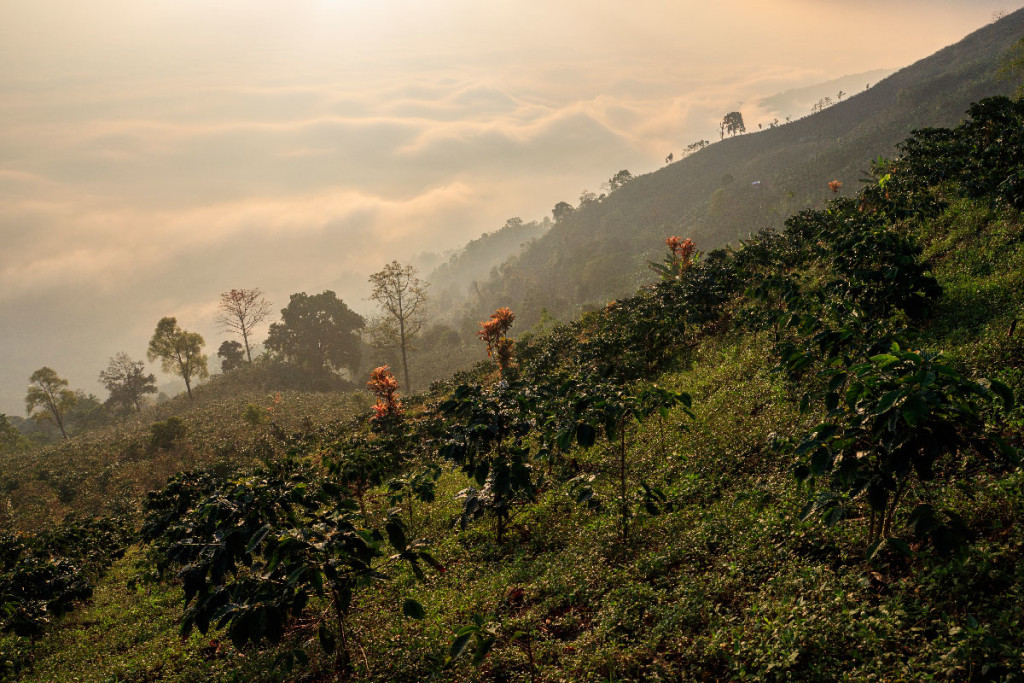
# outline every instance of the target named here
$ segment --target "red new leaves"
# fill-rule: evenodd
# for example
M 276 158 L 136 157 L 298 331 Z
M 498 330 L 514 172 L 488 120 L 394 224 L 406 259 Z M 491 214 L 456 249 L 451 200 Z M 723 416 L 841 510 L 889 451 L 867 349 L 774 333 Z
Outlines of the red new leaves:
M 666 239 L 666 244 L 669 248 L 674 266 L 679 272 L 689 267 L 692 262 L 692 258 L 696 250 L 695 242 L 688 238 L 684 239 L 677 236 L 671 236 Z
M 507 333 L 514 321 L 515 317 L 511 310 L 505 306 L 496 310 L 491 316 L 489 320 L 481 322 L 478 337 L 486 343 L 488 356 L 495 359 L 498 364 L 500 372 L 504 376 L 511 362 L 512 347 L 514 342 L 507 337 Z
M 398 382 L 390 371 L 389 366 L 385 365 L 376 368 L 372 371 L 367 386 L 377 399 L 373 407 L 374 411 L 373 420 L 379 424 L 399 419 L 402 415 L 402 404 L 398 397 Z

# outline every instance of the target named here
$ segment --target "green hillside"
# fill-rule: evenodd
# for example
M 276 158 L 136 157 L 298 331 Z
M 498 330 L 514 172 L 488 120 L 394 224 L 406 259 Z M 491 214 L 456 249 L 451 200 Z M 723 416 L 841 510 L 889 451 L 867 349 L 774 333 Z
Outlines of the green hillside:
M 1017 326 L 1024 309 L 1024 101 L 982 100 L 957 129 L 924 129 L 905 142 L 895 160 L 876 164 L 861 191 L 789 217 L 781 231 L 762 231 L 734 248 L 697 253 L 675 241 L 659 265 L 660 281 L 537 338 L 521 334 L 513 312 L 500 308 L 479 331 L 493 360 L 403 401 L 384 369 L 370 378 L 377 401 L 371 412 L 337 394 L 252 395 L 213 392 L 179 415 L 56 448 L 3 451 L 3 514 L 25 532 L 0 534 L 0 676 L 21 680 L 679 681 L 684 680 L 1014 681 L 1024 679 L 1023 451 L 1024 347 Z M 46 495 L 77 515 L 51 525 L 32 499 Z M 151 470 L 180 472 L 160 491 L 138 499 Z M 62 493 L 62 480 L 82 464 L 90 474 Z M 120 481 L 119 499 L 103 494 Z

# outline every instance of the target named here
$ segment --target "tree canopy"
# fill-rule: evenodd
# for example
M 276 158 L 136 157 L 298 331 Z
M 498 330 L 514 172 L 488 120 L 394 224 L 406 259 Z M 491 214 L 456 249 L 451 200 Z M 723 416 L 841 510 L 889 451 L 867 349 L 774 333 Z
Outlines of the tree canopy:
M 205 343 L 203 337 L 198 333 L 189 332 L 181 328 L 174 317 L 164 317 L 158 323 L 153 336 L 150 341 L 147 356 L 151 361 L 161 358 L 163 371 L 180 376 L 184 379 L 188 396 L 192 399 L 191 382 L 193 378 L 203 379 L 209 376 L 207 365 L 207 356 L 201 352 Z
M 110 394 L 105 404 L 117 413 L 131 413 L 140 410 L 143 397 L 147 394 L 157 394 L 156 379 L 153 373 L 145 374 L 145 362 L 132 360 L 126 352 L 120 352 L 109 360 L 108 367 L 99 373 L 99 378 Z
M 77 394 L 68 388 L 68 380 L 60 378 L 54 370 L 48 367 L 44 367 L 35 371 L 30 378 L 30 384 L 26 397 L 26 409 L 31 419 L 39 421 L 52 421 L 59 429 L 64 438 L 68 437 L 65 422 L 65 418 L 68 412 L 74 407 L 78 400 Z
M 223 373 L 241 367 L 246 361 L 245 350 L 240 342 L 232 340 L 225 340 L 219 347 L 217 354 L 221 359 L 221 367 Z
M 297 365 L 319 380 L 328 380 L 346 370 L 352 375 L 357 369 L 361 354 L 358 332 L 363 329 L 365 323 L 363 317 L 353 311 L 332 291 L 328 290 L 314 296 L 303 293 L 292 294 L 288 306 L 281 310 L 282 321 L 271 325 L 265 347 L 283 360 Z

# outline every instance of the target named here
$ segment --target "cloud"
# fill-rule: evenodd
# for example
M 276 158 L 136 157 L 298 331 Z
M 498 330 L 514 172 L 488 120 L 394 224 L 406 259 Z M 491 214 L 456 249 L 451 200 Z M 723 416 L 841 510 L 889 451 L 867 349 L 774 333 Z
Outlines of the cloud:
M 221 335 L 212 321 L 217 294 L 232 287 L 263 287 L 279 308 L 293 292 L 332 288 L 354 307 L 365 306 L 366 276 L 388 260 L 454 248 L 513 217 L 538 218 L 623 168 L 646 173 L 696 139 L 712 139 L 723 112 L 742 107 L 749 128 L 784 105 L 764 97 L 870 68 L 895 67 L 926 55 L 988 19 L 990 3 L 948 4 L 922 15 L 923 2 L 858 4 L 788 0 L 779 3 L 725 2 L 547 3 L 395 0 L 387 3 L 314 2 L 294 4 L 157 0 L 152 2 L 43 0 L 37 3 L 6 3 L 0 11 L 0 321 L 0 410 L 20 410 L 22 386 L 30 371 L 46 363 L 93 392 L 96 374 L 119 349 L 141 358 L 152 327 L 162 315 L 178 315 L 183 325 L 202 331 L 213 349 Z

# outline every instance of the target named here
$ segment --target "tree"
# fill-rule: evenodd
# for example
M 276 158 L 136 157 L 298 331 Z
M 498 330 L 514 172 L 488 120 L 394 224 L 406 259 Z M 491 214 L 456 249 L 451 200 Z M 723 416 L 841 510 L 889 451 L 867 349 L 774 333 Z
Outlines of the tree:
M 68 380 L 60 378 L 54 370 L 48 367 L 43 367 L 33 373 L 30 378 L 30 384 L 26 397 L 26 408 L 30 418 L 37 421 L 50 421 L 54 422 L 65 439 L 69 438 L 65 428 L 65 417 L 68 411 L 73 408 L 78 399 L 76 393 L 68 388 Z
M 292 294 L 288 306 L 281 310 L 282 321 L 271 325 L 265 346 L 285 361 L 293 363 L 320 379 L 330 378 L 346 368 L 351 375 L 356 371 L 360 358 L 360 347 L 357 332 L 363 329 L 365 324 L 363 317 L 353 311 L 332 291 L 328 290 L 313 296 L 303 293 Z
M 209 376 L 207 365 L 207 356 L 201 352 L 205 342 L 200 334 L 186 331 L 181 328 L 174 317 L 164 317 L 158 322 L 153 336 L 150 341 L 147 356 L 151 361 L 161 358 L 163 372 L 179 375 L 184 379 L 188 396 L 192 399 L 191 382 L 193 378 L 203 379 Z
M 552 211 L 553 218 L 555 223 L 559 223 L 574 212 L 574 207 L 567 202 L 561 201 L 555 205 Z
M 235 289 L 222 293 L 219 307 L 220 311 L 217 320 L 223 329 L 242 335 L 247 362 L 252 362 L 249 338 L 255 326 L 267 318 L 270 311 L 270 303 L 264 296 L 262 290 L 257 289 Z
M 18 450 L 28 445 L 28 441 L 21 433 L 8 419 L 7 415 L 0 413 L 0 453 Z
M 688 145 L 685 149 L 685 155 L 688 156 L 708 146 L 711 143 L 707 140 L 702 139 L 694 142 Z
M 70 434 L 76 434 L 101 427 L 109 423 L 110 412 L 104 404 L 94 394 L 87 394 L 80 390 L 75 390 L 76 400 L 75 405 L 64 415 L 64 421 Z
M 430 285 L 417 279 L 415 269 L 411 266 L 404 266 L 395 261 L 369 277 L 373 289 L 370 298 L 382 308 L 384 315 L 373 322 L 372 333 L 376 343 L 382 346 L 398 347 L 401 352 L 406 392 L 411 387 L 407 357 L 408 351 L 413 350 L 412 341 L 420 331 L 425 323 L 426 288 Z
M 720 135 L 724 138 L 725 133 L 729 133 L 732 137 L 739 133 L 745 133 L 746 130 L 741 112 L 735 111 L 725 115 L 720 125 Z
M 613 192 L 635 179 L 635 177 L 628 170 L 622 169 L 610 178 L 607 185 L 609 192 Z
M 245 350 L 240 342 L 224 340 L 219 348 L 217 354 L 222 360 L 221 365 L 222 372 L 226 372 L 241 367 L 245 361 Z
M 145 365 L 143 361 L 134 361 L 124 352 L 120 352 L 109 360 L 108 368 L 99 373 L 99 381 L 105 386 L 109 393 L 106 405 L 118 413 L 127 413 L 140 411 L 142 398 L 147 394 L 157 394 L 156 379 L 154 374 L 145 374 Z

